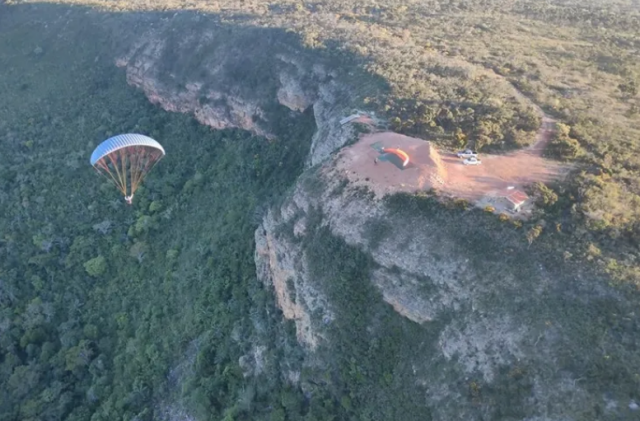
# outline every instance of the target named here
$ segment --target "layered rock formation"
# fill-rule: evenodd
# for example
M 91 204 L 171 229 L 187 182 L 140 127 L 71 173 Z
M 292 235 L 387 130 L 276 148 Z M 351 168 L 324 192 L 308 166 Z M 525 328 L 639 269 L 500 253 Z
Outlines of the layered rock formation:
M 282 115 L 284 106 L 290 111 L 292 120 L 312 106 L 317 128 L 308 160 L 308 165 L 316 165 L 356 135 L 351 125 L 340 125 L 340 119 L 352 112 L 360 97 L 357 90 L 341 81 L 337 70 L 332 68 L 320 54 L 301 53 L 300 46 L 296 46 L 297 39 L 280 31 L 256 28 L 236 31 L 220 26 L 200 32 L 193 27 L 177 36 L 175 29 L 176 22 L 160 22 L 143 34 L 117 58 L 116 65 L 125 68 L 128 82 L 144 91 L 150 101 L 169 111 L 193 114 L 202 123 L 217 129 L 240 128 L 270 138 L 279 135 L 275 113 Z

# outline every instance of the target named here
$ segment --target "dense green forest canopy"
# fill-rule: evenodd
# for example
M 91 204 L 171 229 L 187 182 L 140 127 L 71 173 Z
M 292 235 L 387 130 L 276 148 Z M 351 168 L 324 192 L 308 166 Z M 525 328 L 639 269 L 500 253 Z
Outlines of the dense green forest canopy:
M 0 420 L 51 419 L 84 420 L 147 419 L 162 412 L 161 400 L 171 382 L 180 382 L 190 410 L 204 419 L 222 419 L 226 412 L 245 412 L 247 419 L 260 419 L 238 399 L 242 388 L 262 412 L 281 392 L 278 375 L 262 380 L 259 388 L 244 382 L 238 361 L 250 345 L 249 337 L 282 329 L 280 318 L 263 313 L 270 298 L 256 281 L 253 260 L 253 234 L 265 206 L 287 188 L 301 171 L 314 125 L 308 115 L 284 128 L 290 136 L 271 141 L 240 131 L 213 131 L 185 115 L 167 113 L 149 104 L 144 95 L 128 87 L 123 74 L 104 53 L 103 34 L 95 30 L 80 38 L 81 20 L 50 24 L 49 31 L 38 30 L 38 22 L 4 27 L 0 35 L 0 66 L 3 70 L 0 86 L 0 285 Z M 94 173 L 88 161 L 92 149 L 109 135 L 131 131 L 147 133 L 161 140 L 168 153 L 140 189 L 132 208 L 125 205 L 115 187 Z M 171 371 L 186 352 L 189 372 Z M 251 318 L 261 321 L 264 332 L 255 332 Z

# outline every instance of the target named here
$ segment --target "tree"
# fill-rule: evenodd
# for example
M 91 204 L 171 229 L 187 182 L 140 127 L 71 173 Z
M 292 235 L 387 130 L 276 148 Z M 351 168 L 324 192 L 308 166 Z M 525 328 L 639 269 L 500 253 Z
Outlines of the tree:
M 162 208 L 162 204 L 158 201 L 153 201 L 149 206 L 149 212 L 154 213 L 155 213 L 159 212 Z
M 90 276 L 94 277 L 98 277 L 102 275 L 106 270 L 107 266 L 106 259 L 102 256 L 98 256 L 98 257 L 91 259 L 83 264 L 86 271 Z
M 575 158 L 579 154 L 580 150 L 580 146 L 577 140 L 569 137 L 560 137 L 562 138 L 557 138 L 553 141 L 551 143 L 552 150 L 555 150 L 557 156 L 561 158 Z
M 67 256 L 65 260 L 65 264 L 67 268 L 69 268 L 79 264 L 90 256 L 92 250 L 95 250 L 95 245 L 94 238 L 90 236 L 76 236 L 70 248 L 69 254 Z
M 540 207 L 550 207 L 554 205 L 558 200 L 558 196 L 553 190 L 549 188 L 541 182 L 535 182 L 532 188 L 532 193 L 536 200 L 536 204 Z
M 467 141 L 467 137 L 464 133 L 460 128 L 456 128 L 454 136 L 455 138 L 455 143 L 457 148 L 464 148 L 466 145 Z
M 579 153 L 581 148 L 579 142 L 570 136 L 571 128 L 567 125 L 560 123 L 557 126 L 556 134 L 549 145 L 549 153 L 557 158 L 566 159 L 575 158 Z
M 66 351 L 65 356 L 65 366 L 66 370 L 71 371 L 75 371 L 81 368 L 88 366 L 92 359 L 94 354 L 88 342 L 90 341 L 82 340 L 77 346 L 73 347 Z
M 272 421 L 285 421 L 285 412 L 283 408 L 279 407 L 277 408 L 271 412 L 269 420 Z
M 540 126 L 541 120 L 540 116 L 536 113 L 534 109 L 529 108 L 524 111 L 521 111 L 519 114 L 520 119 L 519 124 L 519 128 L 525 131 L 533 131 L 537 130 Z
M 542 226 L 538 225 L 536 225 L 527 231 L 526 237 L 529 244 L 529 246 L 539 237 L 542 232 Z
M 403 130 L 402 129 L 402 121 L 398 116 L 394 117 L 390 120 L 390 123 L 392 130 L 397 131 Z

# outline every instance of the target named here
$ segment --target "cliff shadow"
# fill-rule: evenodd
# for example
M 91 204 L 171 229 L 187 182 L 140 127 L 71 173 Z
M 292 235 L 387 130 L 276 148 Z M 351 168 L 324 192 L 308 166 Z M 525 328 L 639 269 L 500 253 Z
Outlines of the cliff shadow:
M 216 107 L 232 98 L 241 104 L 245 115 L 252 106 L 256 109 L 252 116 L 242 115 L 247 124 L 236 124 L 245 129 L 254 122 L 267 126 L 276 134 L 287 128 L 291 120 L 313 106 L 319 96 L 324 95 L 324 109 L 335 108 L 337 113 L 367 108 L 365 98 L 381 97 L 389 93 L 390 87 L 385 80 L 364 70 L 369 59 L 343 49 L 339 40 L 327 40 L 313 48 L 300 35 L 285 27 L 267 27 L 256 24 L 258 17 L 249 13 L 217 14 L 191 10 L 141 10 L 123 11 L 103 10 L 83 5 L 40 2 L 14 5 L 0 4 L 0 31 L 17 31 L 33 38 L 33 50 L 24 52 L 25 58 L 36 64 L 46 56 L 54 54 L 60 65 L 85 66 L 91 72 L 100 71 L 104 66 L 117 64 L 127 68 L 129 82 L 136 78 L 151 81 L 156 89 L 179 96 L 186 92 L 195 97 L 188 100 L 200 107 Z M 176 107 L 175 111 L 195 112 L 187 107 Z M 234 113 L 234 109 L 226 109 L 225 114 Z M 102 88 L 97 82 L 96 92 Z

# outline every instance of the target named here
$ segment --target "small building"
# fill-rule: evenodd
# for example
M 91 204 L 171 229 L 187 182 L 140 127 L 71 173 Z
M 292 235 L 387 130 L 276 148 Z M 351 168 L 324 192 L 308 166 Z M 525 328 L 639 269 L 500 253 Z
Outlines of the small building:
M 522 206 L 526 203 L 529 198 L 527 194 L 519 190 L 514 190 L 505 197 L 505 198 L 509 205 L 509 209 L 508 210 L 512 212 L 516 212 L 516 213 L 520 211 Z

